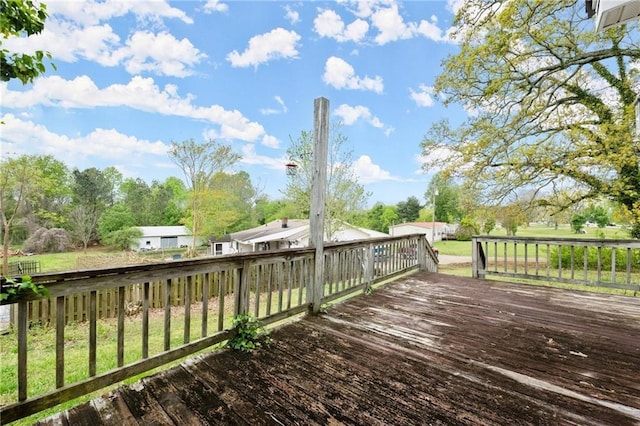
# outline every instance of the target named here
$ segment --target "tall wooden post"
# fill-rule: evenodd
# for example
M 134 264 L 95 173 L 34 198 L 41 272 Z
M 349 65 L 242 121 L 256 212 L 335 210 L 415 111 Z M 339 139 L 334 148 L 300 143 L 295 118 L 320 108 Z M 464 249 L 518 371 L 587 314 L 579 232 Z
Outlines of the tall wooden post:
M 310 246 L 315 248 L 314 274 L 307 291 L 307 297 L 312 313 L 316 314 L 320 312 L 322 298 L 324 291 L 324 234 L 325 204 L 327 180 L 327 159 L 329 124 L 329 100 L 322 97 L 314 100 L 313 169 L 311 195 L 310 230 Z

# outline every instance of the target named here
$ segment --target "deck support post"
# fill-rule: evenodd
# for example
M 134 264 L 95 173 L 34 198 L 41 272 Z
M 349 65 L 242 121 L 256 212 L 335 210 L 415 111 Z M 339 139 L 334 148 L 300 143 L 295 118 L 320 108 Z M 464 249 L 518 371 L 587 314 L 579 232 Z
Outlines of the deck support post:
M 311 193 L 310 230 L 310 237 L 309 242 L 310 246 L 315 248 L 314 267 L 314 274 L 307 291 L 307 300 L 311 311 L 314 315 L 320 312 L 324 287 L 324 236 L 325 204 L 327 180 L 327 159 L 329 124 L 329 100 L 323 97 L 314 99 L 313 169 Z

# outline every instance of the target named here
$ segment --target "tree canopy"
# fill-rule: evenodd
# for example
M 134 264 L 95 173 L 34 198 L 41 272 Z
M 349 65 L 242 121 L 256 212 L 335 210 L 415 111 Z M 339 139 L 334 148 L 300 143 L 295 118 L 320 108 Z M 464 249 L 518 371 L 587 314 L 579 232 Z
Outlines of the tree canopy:
M 37 51 L 32 55 L 20 53 L 12 53 L 2 47 L 2 40 L 11 37 L 30 36 L 42 32 L 47 15 L 45 4 L 28 0 L 0 0 L 0 32 L 2 36 L 0 40 L 0 81 L 7 81 L 17 78 L 24 84 L 32 81 L 39 75 L 45 72 L 44 57 L 51 59 L 49 52 Z
M 435 91 L 444 98 L 446 104 L 460 104 L 471 114 L 460 124 L 443 120 L 433 125 L 422 143 L 425 155 L 430 159 L 425 167 L 439 167 L 447 174 L 458 174 L 467 178 L 465 183 L 485 198 L 496 202 L 507 201 L 517 191 L 526 187 L 536 189 L 538 204 L 549 205 L 560 199 L 552 194 L 570 187 L 574 190 L 555 208 L 562 209 L 584 200 L 603 196 L 622 205 L 631 216 L 633 237 L 640 238 L 640 143 L 634 129 L 634 103 L 638 89 L 637 63 L 640 53 L 637 22 L 595 33 L 593 23 L 586 15 L 583 1 L 573 0 L 538 1 L 534 0 L 467 0 L 456 16 L 457 30 L 454 35 L 460 42 L 459 52 L 448 57 L 436 82 Z
M 370 195 L 358 181 L 353 167 L 352 152 L 344 146 L 348 139 L 340 131 L 340 125 L 338 124 L 330 127 L 327 166 L 327 186 L 325 218 L 325 235 L 328 240 L 332 239 L 333 235 L 340 227 L 340 222 L 345 221 L 352 213 L 362 209 Z M 313 131 L 302 131 L 297 139 L 292 139 L 291 144 L 287 150 L 288 157 L 297 165 L 296 172 L 290 175 L 285 189 L 282 193 L 299 209 L 298 214 L 303 217 L 308 217 L 310 208 L 313 161 L 312 155 L 313 147 Z

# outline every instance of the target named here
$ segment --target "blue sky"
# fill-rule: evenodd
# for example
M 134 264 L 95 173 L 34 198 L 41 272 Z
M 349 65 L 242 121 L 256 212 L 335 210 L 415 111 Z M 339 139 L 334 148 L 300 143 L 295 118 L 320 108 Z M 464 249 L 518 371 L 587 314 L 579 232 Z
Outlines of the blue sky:
M 50 69 L 33 83 L 23 86 L 18 82 L 0 83 L 2 155 L 51 154 L 72 168 L 116 166 L 124 176 L 161 181 L 170 176 L 183 177 L 166 153 L 171 141 L 215 139 L 232 146 L 243 157 L 235 169 L 248 171 L 254 183 L 273 199 L 280 197 L 286 183 L 286 150 L 291 138 L 313 127 L 313 99 L 322 96 L 330 100 L 330 121 L 343 123 L 342 132 L 348 139 L 346 147 L 353 151 L 354 168 L 360 182 L 371 194 L 370 203 L 395 204 L 413 195 L 422 200 L 432 174 L 421 170 L 420 142 L 432 123 L 445 117 L 465 118 L 462 108 L 444 108 L 431 89 L 443 59 L 458 48 L 447 36 L 461 0 L 416 1 L 373 0 L 367 1 L 131 1 L 47 1 L 49 16 L 43 33 L 35 37 L 7 40 L 2 46 L 13 51 L 47 50 L 53 55 L 57 70 Z

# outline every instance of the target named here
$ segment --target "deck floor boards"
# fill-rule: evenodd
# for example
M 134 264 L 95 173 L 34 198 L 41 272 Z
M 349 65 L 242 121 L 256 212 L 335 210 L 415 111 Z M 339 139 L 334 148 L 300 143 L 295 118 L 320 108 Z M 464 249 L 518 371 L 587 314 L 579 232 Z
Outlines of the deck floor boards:
M 420 272 L 397 280 L 367 296 L 360 296 L 332 307 L 325 314 L 296 321 L 272 331 L 272 347 L 248 354 L 224 350 L 202 355 L 129 386 L 123 386 L 89 403 L 82 404 L 41 423 L 64 424 L 289 425 L 512 425 L 517 424 L 640 425 L 640 298 L 577 292 Z

